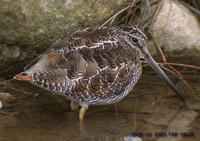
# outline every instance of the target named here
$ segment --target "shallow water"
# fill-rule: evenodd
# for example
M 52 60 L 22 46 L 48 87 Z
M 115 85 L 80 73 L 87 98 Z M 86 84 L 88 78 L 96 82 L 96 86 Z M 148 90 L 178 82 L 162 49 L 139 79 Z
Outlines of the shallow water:
M 84 123 L 79 124 L 78 113 L 70 110 L 69 105 L 69 101 L 62 97 L 53 95 L 36 87 L 24 82 L 13 81 L 6 86 L 0 84 L 0 99 L 3 103 L 3 107 L 0 111 L 0 141 L 81 141 L 140 141 L 133 137 L 138 136 L 144 141 L 176 141 L 180 140 L 185 141 L 194 141 L 200 139 L 200 102 L 197 100 L 200 95 L 200 77 L 197 75 L 185 75 L 186 79 L 189 83 L 196 91 L 196 95 L 191 92 L 180 80 L 174 79 L 179 90 L 187 96 L 187 105 L 190 109 L 185 108 L 182 103 L 177 97 L 173 96 L 173 92 L 155 75 L 142 75 L 142 77 L 131 93 L 124 99 L 120 102 L 112 105 L 104 106 L 91 106 L 87 112 Z M 6 93 L 1 92 L 5 92 L 10 93 L 6 96 L 2 96 Z

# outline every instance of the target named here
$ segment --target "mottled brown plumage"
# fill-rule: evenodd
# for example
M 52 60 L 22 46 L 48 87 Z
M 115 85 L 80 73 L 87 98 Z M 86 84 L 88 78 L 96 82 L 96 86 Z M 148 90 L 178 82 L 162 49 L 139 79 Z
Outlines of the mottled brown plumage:
M 98 28 L 89 28 L 78 31 L 56 42 L 45 52 L 33 61 L 26 67 L 24 72 L 14 76 L 18 79 L 27 80 L 34 84 L 57 94 L 65 95 L 69 99 L 76 102 L 81 106 L 86 108 L 90 105 L 110 104 L 120 100 L 130 92 L 140 77 L 142 71 L 140 59 L 145 58 L 154 69 L 163 76 L 166 81 L 174 91 L 178 93 L 175 88 L 171 83 L 171 82 L 164 73 L 155 63 L 151 57 L 147 49 L 147 40 L 145 35 L 139 28 L 132 26 L 121 26 L 123 27 L 105 28 L 106 27 Z

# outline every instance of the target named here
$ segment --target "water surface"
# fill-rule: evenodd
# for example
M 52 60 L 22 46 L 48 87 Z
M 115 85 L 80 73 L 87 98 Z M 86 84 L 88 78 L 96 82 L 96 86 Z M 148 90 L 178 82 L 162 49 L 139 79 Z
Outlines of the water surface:
M 122 141 L 126 140 L 135 141 L 133 137 L 134 135 L 143 136 L 142 141 L 165 141 L 169 140 L 174 141 L 194 141 L 200 139 L 200 103 L 197 98 L 200 97 L 200 77 L 197 75 L 185 75 L 186 79 L 189 83 L 196 91 L 196 95 L 180 81 L 174 79 L 179 90 L 187 96 L 187 105 L 190 109 L 185 108 L 182 103 L 177 97 L 173 96 L 173 92 L 155 75 L 142 75 L 142 77 L 131 93 L 124 99 L 120 102 L 112 105 L 102 106 L 91 106 L 87 112 L 84 123 L 79 124 L 78 113 L 70 110 L 69 105 L 69 101 L 60 96 L 53 95 L 39 88 L 24 82 L 13 81 L 6 86 L 0 85 L 0 92 L 6 92 L 10 94 L 7 98 L 3 97 L 0 93 L 0 98 L 3 103 L 3 107 L 0 111 L 0 141 L 116 141 Z

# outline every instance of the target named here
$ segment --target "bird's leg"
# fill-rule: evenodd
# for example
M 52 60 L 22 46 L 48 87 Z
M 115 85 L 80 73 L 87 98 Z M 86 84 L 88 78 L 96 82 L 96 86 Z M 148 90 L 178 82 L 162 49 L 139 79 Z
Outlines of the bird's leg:
M 83 121 L 85 114 L 86 110 L 87 112 L 88 106 L 89 105 L 81 105 L 81 107 L 79 111 L 79 120 L 82 121 Z
M 85 114 L 85 113 L 87 109 L 85 107 L 81 107 L 79 111 L 79 120 L 82 121 L 83 121 Z
M 71 101 L 70 106 L 71 110 L 76 111 L 78 111 L 79 107 L 78 103 L 74 102 L 76 101 Z

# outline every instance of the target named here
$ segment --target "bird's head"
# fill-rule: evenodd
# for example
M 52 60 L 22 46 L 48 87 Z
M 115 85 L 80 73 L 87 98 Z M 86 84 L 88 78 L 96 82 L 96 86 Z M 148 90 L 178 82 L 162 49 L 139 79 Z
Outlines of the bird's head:
M 155 61 L 151 55 L 148 50 L 148 43 L 146 35 L 142 32 L 142 30 L 134 26 L 130 27 L 124 28 L 123 29 L 124 36 L 126 34 L 124 37 L 125 42 L 134 49 L 135 49 L 140 58 L 142 57 L 142 58 L 146 60 L 146 61 L 154 70 L 168 85 L 175 93 L 181 100 L 185 100 L 183 96 L 178 91 L 175 86 L 172 82 L 164 72 Z

